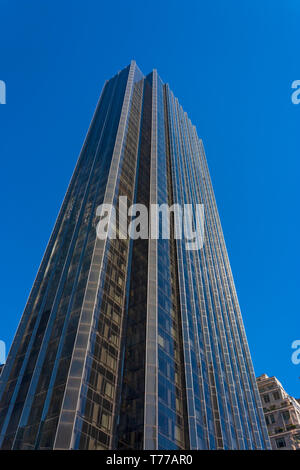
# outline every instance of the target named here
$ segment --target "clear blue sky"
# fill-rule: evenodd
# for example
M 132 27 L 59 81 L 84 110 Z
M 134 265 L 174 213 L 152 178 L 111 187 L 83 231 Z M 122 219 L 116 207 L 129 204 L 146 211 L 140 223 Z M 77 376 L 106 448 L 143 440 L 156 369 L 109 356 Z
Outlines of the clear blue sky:
M 156 67 L 163 80 L 169 84 L 196 126 L 204 142 L 256 373 L 276 375 L 290 394 L 300 397 L 300 367 L 291 363 L 291 341 L 300 338 L 299 301 L 299 145 L 300 106 L 291 103 L 291 83 L 300 77 L 299 52 L 300 20 L 300 0 L 132 1 L 1 0 L 0 5 L 0 78 L 7 84 L 7 104 L 0 107 L 1 205 L 1 271 L 0 338 L 10 345 L 41 259 L 104 81 L 134 59 L 145 74 Z

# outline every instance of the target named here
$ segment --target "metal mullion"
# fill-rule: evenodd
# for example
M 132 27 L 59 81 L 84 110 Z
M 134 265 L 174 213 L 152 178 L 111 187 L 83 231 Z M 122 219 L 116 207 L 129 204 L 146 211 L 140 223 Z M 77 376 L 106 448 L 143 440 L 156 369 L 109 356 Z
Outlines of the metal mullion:
M 63 431 L 62 420 L 65 409 L 64 405 L 66 397 L 70 387 L 69 383 L 72 376 L 72 367 L 75 357 L 80 357 L 83 359 L 81 368 L 80 385 L 77 391 L 77 405 L 75 411 L 73 412 L 74 416 L 72 428 L 70 435 L 70 446 L 72 447 L 75 437 L 74 435 L 76 419 L 78 415 L 80 395 L 83 384 L 83 376 L 85 372 L 89 347 L 88 343 L 85 349 L 84 359 L 81 352 L 82 347 L 78 348 L 76 345 L 79 335 L 82 331 L 82 315 L 84 310 L 91 310 L 86 305 L 86 294 L 89 288 L 90 273 L 96 266 L 100 276 L 98 286 L 95 292 L 96 297 L 94 303 L 93 312 L 96 307 L 98 297 L 99 287 L 103 274 L 102 266 L 105 254 L 105 249 L 108 245 L 106 239 L 105 243 L 97 243 L 103 241 L 96 239 L 87 283 L 78 326 L 67 380 L 58 424 L 55 437 L 54 448 L 57 448 L 57 444 L 59 433 Z M 129 111 L 129 103 L 132 91 L 134 69 L 136 64 L 132 62 L 129 71 L 120 119 L 110 169 L 105 196 L 104 197 L 104 203 L 109 203 L 115 194 L 108 195 L 112 191 L 107 189 L 110 184 L 113 188 L 116 183 L 118 166 L 117 163 L 120 159 L 123 146 L 126 123 Z M 85 335 L 88 342 L 92 331 L 92 321 L 90 322 L 89 332 Z
M 220 231 L 219 241 L 222 247 L 223 255 L 227 272 L 227 276 L 229 280 L 229 286 L 231 294 L 230 296 L 235 306 L 234 310 L 230 311 L 231 323 L 232 327 L 238 354 L 237 353 L 237 358 L 241 366 L 240 369 L 244 386 L 244 391 L 246 394 L 246 403 L 249 408 L 250 418 L 252 413 L 251 425 L 254 426 L 254 431 L 253 436 L 255 440 L 257 440 L 256 435 L 259 431 L 257 425 L 257 418 L 252 415 L 256 413 L 253 405 L 253 401 L 249 384 L 252 382 L 253 390 L 255 394 L 255 386 L 248 376 L 246 368 L 246 364 L 242 350 L 242 343 L 244 348 L 249 349 L 247 346 L 247 341 L 246 337 L 242 338 L 239 333 L 237 327 L 238 320 L 239 316 L 242 323 L 239 309 L 235 308 L 239 304 L 235 305 L 236 293 L 228 258 L 227 250 L 226 250 L 224 238 L 217 210 L 215 198 L 212 189 L 211 182 L 204 151 L 203 146 L 201 141 L 198 141 L 206 171 L 208 183 L 209 183 L 209 190 L 214 207 L 215 219 Z M 252 362 L 249 353 L 248 360 L 248 369 L 250 363 L 253 372 Z M 243 322 L 242 324 L 242 328 L 244 331 Z M 258 448 L 261 448 L 258 442 Z M 232 302 L 229 298 L 228 302 Z M 268 441 L 266 440 L 266 444 L 268 445 Z M 264 427 L 261 421 L 262 428 Z
M 226 308 L 226 303 L 223 294 L 223 287 L 222 283 L 224 280 L 219 272 L 219 266 L 216 262 L 217 260 L 213 249 L 212 251 L 214 262 L 214 268 L 216 271 L 216 285 L 219 285 L 218 294 L 220 298 L 221 302 L 219 306 L 220 312 L 218 315 L 218 321 L 219 327 L 222 331 L 223 339 L 226 341 L 221 342 L 221 346 L 225 351 L 222 352 L 224 359 L 226 355 L 231 358 L 229 352 L 227 343 L 228 341 L 226 334 L 226 330 L 228 332 L 224 327 L 222 312 L 225 314 Z M 195 156 L 194 155 L 193 165 L 198 182 L 198 188 L 202 188 L 203 194 L 205 201 L 209 200 L 207 190 L 205 183 L 205 178 L 203 178 L 203 183 L 199 179 L 195 165 L 196 156 L 198 153 L 198 149 L 193 145 Z M 236 429 L 241 431 L 241 425 L 239 415 L 237 417 L 234 411 L 235 406 L 238 409 L 235 394 L 235 390 L 232 390 L 229 384 L 229 391 L 231 398 L 233 401 L 232 407 L 233 406 L 232 412 L 234 420 L 239 420 L 235 423 L 236 425 Z M 210 235 L 210 239 L 215 247 L 216 239 L 216 232 L 212 233 L 211 228 L 211 221 L 212 209 L 210 203 L 206 201 L 207 210 L 206 212 L 208 215 L 210 222 L 208 225 Z M 225 359 L 225 365 L 227 377 L 230 378 L 231 376 L 231 381 L 233 384 L 233 379 L 232 364 L 228 365 Z M 197 140 L 198 138 L 195 129 L 191 130 L 191 127 L 190 132 L 194 133 L 193 138 Z M 199 167 L 200 174 L 205 174 L 205 173 L 202 167 Z M 244 447 L 244 444 L 241 445 Z M 241 442 L 239 446 L 240 448 Z
M 148 264 L 147 299 L 146 339 L 145 377 L 145 395 L 144 418 L 144 449 L 149 450 L 153 450 L 158 448 L 158 359 L 157 332 L 158 328 L 157 321 L 158 312 L 157 299 L 157 240 L 152 238 L 150 234 L 148 244 Z M 152 114 L 151 137 L 150 174 L 150 206 L 157 203 L 157 193 L 158 189 L 157 184 L 157 124 L 157 72 L 154 70 L 152 74 Z M 154 423 L 148 421 L 150 417 L 148 410 L 150 402 L 148 400 L 153 393 L 152 389 L 153 385 L 155 386 L 154 411 Z M 154 385 L 149 380 L 152 372 L 155 377 Z M 150 350 L 154 357 L 150 359 Z
M 6 430 L 9 424 L 10 419 L 19 390 L 20 385 L 22 381 L 24 373 L 26 369 L 36 335 L 44 308 L 47 302 L 48 294 L 52 287 L 51 283 L 55 274 L 55 267 L 60 259 L 60 253 L 63 249 L 64 245 L 64 241 L 71 224 L 72 216 L 75 212 L 75 203 L 72 208 L 71 215 L 66 225 L 62 223 L 59 229 L 58 237 L 62 233 L 62 237 L 60 240 L 60 247 L 55 256 L 54 266 L 52 266 L 51 273 L 47 283 L 46 289 L 42 296 L 42 300 L 35 322 L 35 326 L 34 326 L 22 365 L 14 390 L 14 392 L 9 405 L 9 410 L 4 421 L 0 438 L 0 447 L 5 438 Z M 48 263 L 52 263 L 52 253 L 49 253 Z M 80 186 L 78 186 L 76 192 L 75 201 L 80 190 Z M 33 313 L 34 305 L 29 315 Z M 35 304 L 37 303 L 37 298 L 35 298 Z M 77 180 L 80 175 L 76 175 Z M 55 243 L 52 248 L 52 252 L 55 245 Z M 17 427 L 15 433 L 17 432 L 18 426 Z M 40 284 L 39 288 L 41 288 Z
M 189 416 L 190 445 L 191 449 L 196 449 L 199 447 L 197 430 L 196 425 L 196 418 L 195 401 L 193 383 L 194 380 L 192 372 L 190 344 L 189 321 L 187 309 L 187 293 L 186 278 L 184 260 L 184 241 L 180 240 L 176 240 L 177 251 L 180 298 L 180 306 L 182 319 L 183 333 L 183 348 L 185 360 L 186 375 L 187 407 Z M 176 176 L 176 184 L 173 185 L 177 190 L 177 194 L 174 200 L 181 203 L 185 199 L 183 195 L 183 186 L 180 180 L 183 177 L 180 164 L 181 158 L 179 150 L 180 145 L 178 139 L 179 124 L 178 126 L 177 102 L 172 93 L 171 95 L 172 105 L 172 116 L 174 132 L 173 157 L 173 163 Z M 197 344 L 194 342 L 195 348 Z M 187 386 L 190 383 L 190 387 Z

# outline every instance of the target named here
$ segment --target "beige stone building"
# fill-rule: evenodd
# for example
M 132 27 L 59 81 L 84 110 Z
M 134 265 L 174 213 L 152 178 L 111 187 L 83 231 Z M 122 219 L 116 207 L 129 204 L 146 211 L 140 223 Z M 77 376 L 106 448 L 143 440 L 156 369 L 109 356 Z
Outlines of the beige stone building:
M 300 404 L 298 400 L 288 395 L 281 384 L 275 376 L 269 378 L 267 374 L 263 374 L 257 378 L 257 382 L 261 398 L 269 435 L 273 449 L 283 450 L 287 449 L 300 450 Z

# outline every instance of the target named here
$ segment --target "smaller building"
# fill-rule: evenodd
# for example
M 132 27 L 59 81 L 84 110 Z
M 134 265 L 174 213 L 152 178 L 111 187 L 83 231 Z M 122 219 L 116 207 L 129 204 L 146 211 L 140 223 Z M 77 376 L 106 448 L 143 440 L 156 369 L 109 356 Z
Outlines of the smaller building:
M 270 439 L 272 445 L 272 449 L 287 450 L 300 450 L 300 405 L 299 401 L 289 395 L 275 376 L 269 378 L 267 374 L 263 374 L 257 378 L 258 387 L 260 394 L 264 413 Z

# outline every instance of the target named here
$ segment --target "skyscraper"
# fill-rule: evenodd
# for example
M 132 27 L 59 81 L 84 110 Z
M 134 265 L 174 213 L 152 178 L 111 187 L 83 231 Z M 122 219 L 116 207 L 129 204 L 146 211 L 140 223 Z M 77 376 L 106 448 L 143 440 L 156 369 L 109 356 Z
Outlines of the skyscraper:
M 202 143 L 188 117 L 167 85 L 163 83 L 155 70 L 145 77 L 134 62 L 105 83 L 81 152 L 1 376 L 0 397 L 0 449 L 262 449 L 270 446 L 257 386 Z M 96 233 L 98 205 L 104 203 L 113 205 L 120 216 L 120 196 L 127 197 L 128 205 L 135 203 L 148 207 L 153 204 L 205 204 L 204 248 L 187 251 L 184 239 L 174 238 L 175 219 L 171 216 L 171 238 L 130 238 L 119 232 L 116 238 L 99 239 Z

